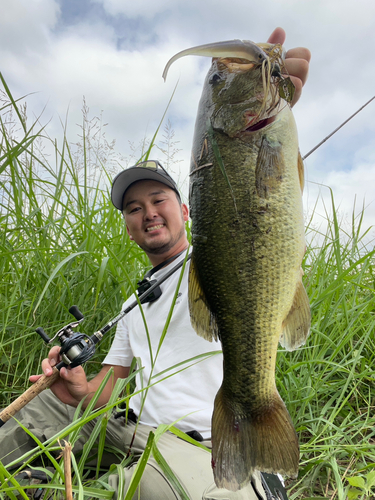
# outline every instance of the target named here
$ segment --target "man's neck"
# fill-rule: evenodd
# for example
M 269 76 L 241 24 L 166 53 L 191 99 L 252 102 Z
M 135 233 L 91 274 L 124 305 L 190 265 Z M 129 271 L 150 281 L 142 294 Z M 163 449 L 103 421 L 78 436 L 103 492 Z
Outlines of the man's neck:
M 166 252 L 162 254 L 155 254 L 147 253 L 148 256 L 153 267 L 155 267 L 165 261 L 179 254 L 183 251 L 188 249 L 189 244 L 187 240 L 182 243 L 183 244 L 177 245 L 176 244 L 173 248 Z

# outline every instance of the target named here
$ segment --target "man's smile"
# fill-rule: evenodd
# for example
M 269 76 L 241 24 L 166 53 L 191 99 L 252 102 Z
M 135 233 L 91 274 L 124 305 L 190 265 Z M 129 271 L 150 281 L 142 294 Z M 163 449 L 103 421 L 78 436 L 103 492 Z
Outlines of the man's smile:
M 126 192 L 123 202 L 124 215 L 128 233 L 133 240 L 148 254 L 154 266 L 170 257 L 173 253 L 177 253 L 188 246 L 185 230 L 185 223 L 188 219 L 188 210 L 186 205 L 182 204 L 177 194 L 169 187 L 157 181 L 147 179 L 134 183 Z
M 146 228 L 146 232 L 149 232 L 160 229 L 166 225 L 164 224 L 157 224 L 159 225 L 150 226 Z

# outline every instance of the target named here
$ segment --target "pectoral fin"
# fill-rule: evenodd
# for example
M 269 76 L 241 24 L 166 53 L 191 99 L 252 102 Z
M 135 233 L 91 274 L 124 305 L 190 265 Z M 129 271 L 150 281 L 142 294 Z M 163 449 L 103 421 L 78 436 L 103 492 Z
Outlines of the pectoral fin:
M 277 189 L 283 178 L 285 168 L 282 153 L 282 148 L 279 142 L 271 140 L 265 136 L 264 136 L 259 150 L 256 167 L 256 187 L 258 196 L 267 199 L 271 193 Z
M 301 280 L 297 284 L 296 290 L 292 306 L 288 314 L 283 323 L 283 330 L 280 339 L 280 344 L 290 352 L 306 342 L 310 330 L 311 318 L 309 300 Z
M 191 323 L 197 334 L 202 337 L 211 342 L 213 339 L 218 340 L 218 331 L 217 324 L 213 315 L 209 309 L 205 295 L 201 287 L 194 262 L 194 251 L 193 254 L 190 266 L 188 291 L 189 303 L 189 308 Z
M 301 156 L 300 152 L 298 152 L 298 171 L 301 193 L 303 193 L 304 187 L 304 165 L 303 160 Z

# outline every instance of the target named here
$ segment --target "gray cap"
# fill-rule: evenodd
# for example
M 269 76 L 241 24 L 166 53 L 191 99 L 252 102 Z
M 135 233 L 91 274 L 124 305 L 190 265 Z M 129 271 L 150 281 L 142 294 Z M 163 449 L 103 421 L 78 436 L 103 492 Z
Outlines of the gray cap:
M 177 185 L 171 176 L 166 171 L 158 161 L 150 160 L 141 162 L 119 173 L 113 180 L 111 194 L 111 199 L 114 206 L 118 209 L 122 211 L 123 207 L 123 200 L 126 190 L 135 182 L 142 180 L 154 180 L 163 183 L 172 189 L 180 196 Z

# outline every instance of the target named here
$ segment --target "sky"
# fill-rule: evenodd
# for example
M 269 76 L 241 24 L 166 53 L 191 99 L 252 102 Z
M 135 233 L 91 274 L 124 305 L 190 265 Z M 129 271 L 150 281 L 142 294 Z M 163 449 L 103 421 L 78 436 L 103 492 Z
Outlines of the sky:
M 166 63 L 172 55 L 191 46 L 236 38 L 264 42 L 277 26 L 283 27 L 287 34 L 285 49 L 300 46 L 308 47 L 312 54 L 309 77 L 300 100 L 293 110 L 297 124 L 300 148 L 303 156 L 375 94 L 375 65 L 373 59 L 375 43 L 375 2 L 371 0 L 268 0 L 232 0 L 228 2 L 216 0 L 13 0 L 0 0 L 0 70 L 15 98 L 26 96 L 29 123 L 38 116 L 49 135 L 62 143 L 63 125 L 67 119 L 68 138 L 74 141 L 82 120 L 81 110 L 84 98 L 92 116 L 102 117 L 107 141 L 116 140 L 115 150 L 119 155 L 118 169 L 125 168 L 131 159 L 132 148 L 155 132 L 174 90 L 177 86 L 164 123 L 170 122 L 178 151 L 172 171 L 181 184 L 188 175 L 195 118 L 205 76 L 210 65 L 210 58 L 188 57 L 181 59 L 172 65 L 165 84 L 161 76 Z M 353 213 L 357 216 L 365 205 L 364 230 L 375 222 L 375 100 L 305 161 L 306 179 L 304 202 L 307 218 L 315 206 L 314 225 L 324 220 L 325 209 L 330 210 L 330 187 L 340 216 L 349 230 Z M 158 141 L 163 140 L 163 124 Z

